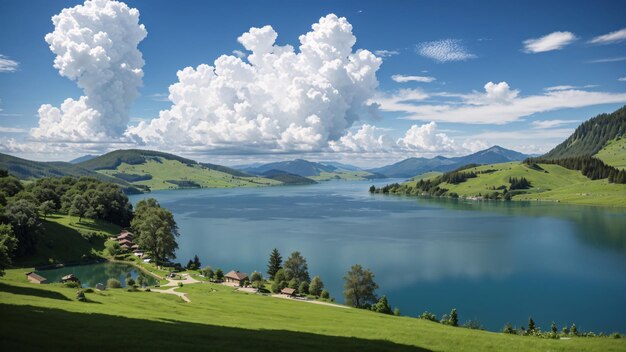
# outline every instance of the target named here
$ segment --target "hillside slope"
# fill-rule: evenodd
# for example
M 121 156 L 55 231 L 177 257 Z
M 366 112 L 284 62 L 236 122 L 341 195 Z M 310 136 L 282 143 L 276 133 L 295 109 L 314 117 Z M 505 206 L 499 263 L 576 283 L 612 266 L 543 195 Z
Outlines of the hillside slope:
M 626 138 L 621 138 L 617 137 L 619 138 L 609 141 L 595 156 L 600 159 L 605 163 L 618 169 L 622 170 L 626 169 Z
M 355 309 L 345 309 L 234 291 L 231 287 L 209 283 L 186 285 L 176 290 L 186 293 L 192 302 L 184 303 L 176 296 L 151 292 L 131 292 L 121 289 L 109 289 L 86 294 L 89 304 L 76 301 L 76 289 L 64 287 L 60 284 L 37 285 L 27 283 L 24 274 L 28 269 L 7 270 L 7 276 L 0 279 L 0 311 L 3 327 L 0 331 L 0 339 L 4 351 L 61 351 L 86 349 L 111 350 L 122 349 L 126 351 L 204 351 L 208 349 L 219 351 L 394 351 L 560 351 L 623 351 L 626 347 L 626 339 L 579 337 L 559 340 L 528 337 L 451 327 L 436 323 L 408 317 L 399 317 Z
M 574 133 L 563 142 L 547 153 L 542 158 L 551 159 L 582 156 L 591 156 L 597 153 L 610 141 L 618 137 L 626 135 L 626 105 L 612 113 L 608 114 L 601 114 L 584 122 L 576 129 Z

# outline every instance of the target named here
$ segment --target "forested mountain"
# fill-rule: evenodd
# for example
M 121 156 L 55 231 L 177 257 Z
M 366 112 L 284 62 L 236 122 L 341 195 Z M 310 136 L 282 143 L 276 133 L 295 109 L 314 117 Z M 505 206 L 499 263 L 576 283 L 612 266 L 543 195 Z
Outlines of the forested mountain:
M 612 113 L 608 114 L 601 114 L 581 124 L 570 137 L 549 152 L 542 156 L 543 159 L 570 158 L 571 157 L 592 156 L 599 152 L 609 141 L 621 136 L 626 135 L 626 105 Z
M 305 177 L 310 176 L 317 176 L 323 172 L 332 172 L 338 169 L 337 167 L 309 161 L 302 159 L 297 159 L 295 160 L 276 162 L 266 164 L 256 167 L 242 170 L 252 174 L 261 175 L 269 171 L 273 170 Z
M 490 164 L 524 160 L 529 156 L 524 154 L 498 146 L 494 146 L 489 148 L 466 156 L 447 158 L 442 156 L 438 156 L 433 158 L 409 158 L 394 164 L 369 170 L 371 172 L 375 172 L 393 178 L 406 178 L 432 171 L 446 172 L 451 171 L 468 164 Z
M 70 159 L 69 163 L 74 164 L 76 164 L 93 159 L 99 156 L 97 155 L 87 154 L 71 160 Z

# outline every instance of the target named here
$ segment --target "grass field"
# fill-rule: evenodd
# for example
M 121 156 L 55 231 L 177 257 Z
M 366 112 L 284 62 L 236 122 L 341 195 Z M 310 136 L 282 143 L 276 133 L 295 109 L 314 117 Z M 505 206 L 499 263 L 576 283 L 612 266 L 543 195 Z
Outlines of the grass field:
M 89 219 L 82 219 L 79 224 L 78 218 L 65 215 L 56 214 L 48 216 L 47 220 L 42 221 L 43 228 L 39 237 L 35 254 L 21 259 L 15 264 L 23 266 L 35 266 L 79 260 L 89 257 L 100 256 L 103 249 L 106 239 L 119 233 L 120 227 L 104 221 Z
M 120 289 L 113 289 L 102 292 L 87 293 L 88 303 L 77 302 L 74 289 L 64 288 L 60 284 L 38 285 L 26 283 L 23 269 L 7 270 L 7 276 L 0 279 L 0 313 L 2 317 L 0 340 L 4 351 L 99 349 L 170 351 L 194 351 L 207 350 L 230 351 L 250 350 L 277 351 L 328 351 L 333 350 L 366 351 L 623 351 L 626 347 L 626 339 L 598 338 L 577 338 L 556 340 L 517 336 L 451 327 L 407 317 L 397 317 L 361 310 L 330 307 L 251 294 L 238 293 L 225 286 L 205 283 L 186 286 L 177 290 L 188 293 L 191 303 L 184 303 L 177 297 L 157 293 L 130 292 Z
M 607 164 L 620 169 L 626 169 L 626 138 L 618 138 L 609 142 L 602 150 L 595 155 Z
M 541 169 L 535 169 L 523 163 L 516 162 L 484 165 L 463 171 L 468 172 L 472 171 L 478 174 L 476 178 L 471 178 L 459 184 L 443 183 L 439 186 L 464 197 L 475 197 L 479 195 L 486 195 L 495 192 L 494 188 L 502 186 L 510 186 L 509 177 L 524 177 L 531 182 L 532 187 L 526 190 L 527 194 L 513 196 L 514 200 L 527 200 L 562 202 L 573 204 L 607 206 L 626 207 L 626 185 L 620 184 L 611 184 L 606 180 L 591 180 L 584 176 L 578 170 L 570 170 L 557 165 L 543 164 L 539 165 Z M 407 185 L 414 186 L 417 181 L 408 181 Z M 413 179 L 419 180 L 419 177 Z
M 120 164 L 115 170 L 99 170 L 100 173 L 111 176 L 116 173 L 124 173 L 141 175 L 147 174 L 152 175 L 152 179 L 131 183 L 137 185 L 144 185 L 149 187 L 153 190 L 166 189 L 175 189 L 180 187 L 172 183 L 168 182 L 169 180 L 182 181 L 191 181 L 197 183 L 202 187 L 213 188 L 246 187 L 255 187 L 281 184 L 280 182 L 262 177 L 240 177 L 231 175 L 223 172 L 201 167 L 197 165 L 193 166 L 189 166 L 176 160 L 171 160 L 160 158 L 160 162 L 149 160 L 145 164 L 132 165 L 125 163 Z

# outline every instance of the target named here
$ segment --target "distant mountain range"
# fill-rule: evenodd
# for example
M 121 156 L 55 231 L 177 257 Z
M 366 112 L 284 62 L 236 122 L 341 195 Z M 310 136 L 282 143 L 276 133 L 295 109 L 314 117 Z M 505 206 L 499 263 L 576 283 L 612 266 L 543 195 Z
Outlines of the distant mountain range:
M 266 177 L 270 175 L 274 176 L 279 173 L 291 175 L 297 175 L 303 177 L 312 178 L 316 180 L 342 179 L 359 180 L 385 177 L 374 173 L 365 171 L 355 166 L 336 162 L 314 162 L 302 159 L 298 159 L 288 161 L 274 162 L 260 165 L 256 164 L 252 166 L 240 169 L 249 174 Z
M 441 156 L 437 156 L 433 158 L 409 158 L 393 164 L 382 167 L 366 170 L 373 173 L 380 174 L 390 178 L 407 178 L 432 171 L 447 172 L 469 164 L 491 164 L 515 161 L 520 161 L 525 159 L 530 156 L 525 154 L 497 146 L 494 146 L 489 148 L 466 156 L 449 158 Z

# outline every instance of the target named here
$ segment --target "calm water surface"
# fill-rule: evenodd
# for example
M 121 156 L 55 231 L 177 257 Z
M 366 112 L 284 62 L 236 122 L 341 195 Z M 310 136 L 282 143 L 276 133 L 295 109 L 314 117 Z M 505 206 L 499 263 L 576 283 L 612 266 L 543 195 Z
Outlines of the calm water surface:
M 426 310 L 441 315 L 457 307 L 461 322 L 471 319 L 478 320 L 486 329 L 499 330 L 507 321 L 517 326 L 525 325 L 530 314 L 545 331 L 553 320 L 560 326 L 575 322 L 580 329 L 598 331 L 626 331 L 626 211 L 600 208 L 551 204 L 459 201 L 371 195 L 367 191 L 372 182 L 329 181 L 318 185 L 251 189 L 213 189 L 162 191 L 130 197 L 133 202 L 152 196 L 174 213 L 180 228 L 178 261 L 185 263 L 197 253 L 203 264 L 224 270 L 265 271 L 269 252 L 276 246 L 285 259 L 292 251 L 300 250 L 308 261 L 311 276 L 319 274 L 332 295 L 342 302 L 342 277 L 352 264 L 358 263 L 372 270 L 380 287 L 377 294 L 387 294 L 392 305 L 399 307 L 403 315 L 417 315 Z
M 138 271 L 134 266 L 118 263 L 111 263 L 105 262 L 105 263 L 82 265 L 36 271 L 37 273 L 48 279 L 49 282 L 59 282 L 64 275 L 73 274 L 80 280 L 83 287 L 95 287 L 97 283 L 102 283 L 106 285 L 108 279 L 118 279 L 122 285 L 122 287 L 126 287 L 125 281 L 128 275 L 136 281 L 139 275 L 143 276 L 149 286 L 157 283 L 155 279 Z

